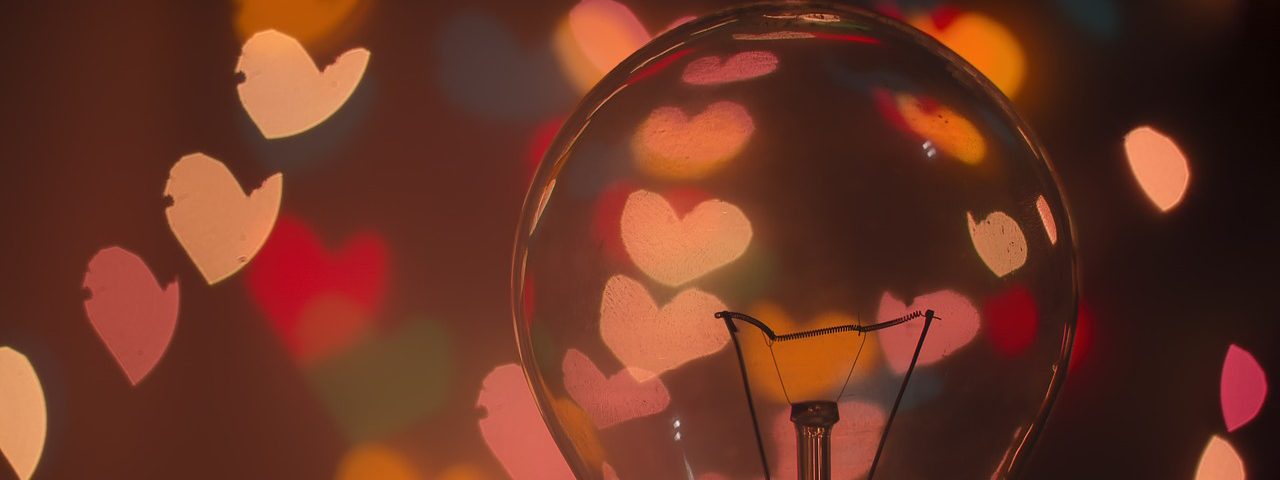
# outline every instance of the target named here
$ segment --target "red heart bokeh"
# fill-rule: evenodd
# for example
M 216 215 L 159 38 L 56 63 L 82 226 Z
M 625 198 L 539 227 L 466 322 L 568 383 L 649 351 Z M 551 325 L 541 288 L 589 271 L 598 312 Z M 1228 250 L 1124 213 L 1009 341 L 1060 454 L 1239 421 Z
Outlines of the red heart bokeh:
M 296 359 L 308 363 L 333 354 L 362 337 L 369 331 L 383 304 L 386 295 L 388 272 L 388 249 L 382 237 L 366 230 L 355 234 L 336 252 L 330 252 L 310 227 L 298 218 L 282 214 L 268 240 L 251 265 L 247 275 L 247 283 L 251 296 Z
M 988 299 L 984 307 L 985 327 L 992 345 L 998 353 L 1007 358 L 1015 358 L 1024 353 L 1030 346 L 1036 334 L 1038 319 L 1038 310 L 1035 300 L 1027 287 L 1020 285 L 1014 285 L 1001 293 Z

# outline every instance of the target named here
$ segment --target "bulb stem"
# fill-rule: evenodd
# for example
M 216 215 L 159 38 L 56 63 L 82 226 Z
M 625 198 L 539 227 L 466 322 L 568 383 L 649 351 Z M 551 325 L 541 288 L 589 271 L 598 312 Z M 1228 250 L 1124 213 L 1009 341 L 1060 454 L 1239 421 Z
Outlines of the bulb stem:
M 795 425 L 797 436 L 797 456 L 798 480 L 831 480 L 830 464 L 831 434 L 832 427 L 840 420 L 837 403 L 830 401 L 806 401 L 792 404 L 791 419 Z

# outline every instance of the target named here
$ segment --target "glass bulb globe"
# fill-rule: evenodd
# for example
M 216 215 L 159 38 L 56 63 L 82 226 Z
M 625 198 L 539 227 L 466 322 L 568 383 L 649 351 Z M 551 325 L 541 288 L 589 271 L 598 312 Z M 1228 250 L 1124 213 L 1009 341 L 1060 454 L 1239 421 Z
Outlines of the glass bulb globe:
M 830 479 L 915 478 L 983 479 L 1008 477 L 1026 457 L 1064 376 L 1077 307 L 1074 243 L 1064 201 L 1041 147 L 1004 97 L 971 66 L 937 42 L 899 22 L 863 11 L 798 3 L 752 5 L 704 17 L 662 34 L 606 75 L 569 118 L 543 159 L 526 202 L 516 242 L 513 285 L 515 323 L 523 364 L 548 426 L 579 479 L 796 479 L 806 451 L 796 443 L 806 406 L 831 407 L 839 418 L 828 430 Z

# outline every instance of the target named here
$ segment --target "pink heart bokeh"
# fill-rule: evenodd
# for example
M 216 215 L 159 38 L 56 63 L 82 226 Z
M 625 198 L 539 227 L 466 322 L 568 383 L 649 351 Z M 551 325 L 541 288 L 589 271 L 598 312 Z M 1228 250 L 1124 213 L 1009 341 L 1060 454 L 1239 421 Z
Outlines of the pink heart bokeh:
M 1247 423 L 1257 416 L 1263 406 L 1267 391 L 1267 386 L 1265 373 L 1258 361 L 1247 351 L 1233 344 L 1229 348 L 1223 364 L 1220 383 L 1220 398 L 1223 415 L 1228 431 L 1234 431 Z
M 607 378 L 586 355 L 575 349 L 568 349 L 562 364 L 565 387 L 570 397 L 585 410 L 597 428 L 604 429 L 628 420 L 657 413 L 665 409 L 670 401 L 669 393 L 661 379 L 650 375 L 648 380 L 640 382 L 635 374 L 623 370 Z
M 950 290 L 943 290 L 918 297 L 908 306 L 887 292 L 882 297 L 876 322 L 892 320 L 917 310 L 933 309 L 939 320 L 935 320 L 931 326 L 920 353 L 917 365 L 928 365 L 938 361 L 970 342 L 977 334 L 980 324 L 979 312 L 966 297 Z M 909 366 L 925 323 L 923 319 L 913 319 L 905 323 L 877 331 L 889 368 L 898 373 L 905 372 Z
M 83 302 L 90 322 L 132 384 L 136 385 L 151 372 L 166 351 L 176 328 L 179 304 L 179 291 L 177 278 L 162 288 L 149 268 L 138 256 L 122 248 L 113 246 L 99 251 L 90 261 L 86 272 L 83 286 L 89 290 L 89 297 Z
M 521 367 L 515 364 L 505 364 L 496 368 L 484 378 L 477 405 L 487 413 L 479 421 L 479 427 L 485 442 L 513 480 L 563 480 L 575 478 L 556 445 L 540 414 Z

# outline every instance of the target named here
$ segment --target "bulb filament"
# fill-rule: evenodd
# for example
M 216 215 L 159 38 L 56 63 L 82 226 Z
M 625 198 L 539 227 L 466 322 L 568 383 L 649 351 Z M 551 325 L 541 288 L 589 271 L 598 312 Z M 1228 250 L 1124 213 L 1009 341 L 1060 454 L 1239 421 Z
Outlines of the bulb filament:
M 776 342 L 794 340 L 852 331 L 862 334 L 902 324 L 913 319 L 923 317 L 925 322 L 913 356 L 890 412 L 867 477 L 868 480 L 873 479 L 892 425 L 908 383 L 916 365 L 926 336 L 933 320 L 941 320 L 933 310 L 918 310 L 894 319 L 869 325 L 849 324 L 778 335 L 763 322 L 748 315 L 736 312 L 722 311 L 714 314 L 715 318 L 723 319 L 733 339 L 745 390 L 748 409 L 751 413 L 765 480 L 770 480 L 771 476 L 752 396 L 745 364 L 737 335 L 738 329 L 733 320 L 740 320 L 756 327 L 767 337 L 766 341 L 772 355 L 772 344 Z M 774 358 L 775 370 L 777 370 L 777 362 Z M 782 372 L 778 371 L 780 383 Z M 785 382 L 782 386 L 785 395 Z M 853 362 L 856 366 L 857 356 Z M 858 353 L 860 357 L 861 345 Z
M 898 325 L 913 319 L 933 314 L 932 310 L 924 311 L 917 310 L 901 317 L 886 321 L 868 325 L 852 324 L 841 325 L 779 335 L 761 321 L 743 313 L 724 311 L 715 313 L 715 318 L 722 319 L 737 319 L 748 323 L 760 329 L 769 339 L 769 343 L 807 338 L 830 334 L 854 331 L 862 333 L 878 330 Z M 736 328 L 732 322 L 728 323 L 731 332 L 737 332 Z M 940 317 L 933 316 L 933 320 L 940 320 Z

